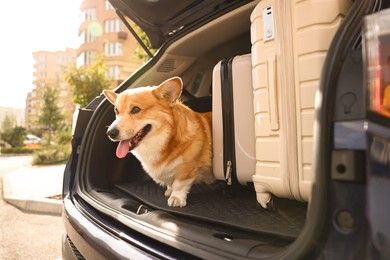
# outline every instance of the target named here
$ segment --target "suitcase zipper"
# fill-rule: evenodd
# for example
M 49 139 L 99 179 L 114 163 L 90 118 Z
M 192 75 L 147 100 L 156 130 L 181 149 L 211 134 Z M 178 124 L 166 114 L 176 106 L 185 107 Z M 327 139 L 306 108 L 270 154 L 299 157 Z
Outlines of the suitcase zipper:
M 231 188 L 233 182 L 238 183 L 236 176 L 235 159 L 235 148 L 234 117 L 233 97 L 232 74 L 232 65 L 234 57 L 230 57 L 225 59 L 221 63 L 221 94 L 223 134 L 223 153 L 224 169 L 226 184 L 226 189 L 224 193 L 225 194 L 230 197 L 232 194 Z
M 231 185 L 232 181 L 231 183 L 231 175 L 232 167 L 232 163 L 231 161 L 227 161 L 226 168 L 225 178 L 226 182 L 227 185 Z

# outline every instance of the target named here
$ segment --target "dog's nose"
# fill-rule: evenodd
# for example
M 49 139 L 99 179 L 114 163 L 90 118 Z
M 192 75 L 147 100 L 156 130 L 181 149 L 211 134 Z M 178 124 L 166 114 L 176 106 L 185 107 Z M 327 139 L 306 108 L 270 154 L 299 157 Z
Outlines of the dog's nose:
M 115 138 L 119 135 L 119 130 L 116 128 L 112 128 L 114 129 L 108 129 L 107 134 L 109 137 L 114 139 Z

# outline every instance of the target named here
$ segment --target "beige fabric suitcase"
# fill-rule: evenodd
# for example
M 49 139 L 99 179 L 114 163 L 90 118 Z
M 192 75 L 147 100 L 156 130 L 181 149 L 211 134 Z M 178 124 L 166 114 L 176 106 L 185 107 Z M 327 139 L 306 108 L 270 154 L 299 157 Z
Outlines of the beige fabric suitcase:
M 265 208 L 273 194 L 279 197 L 294 199 L 301 201 L 309 201 L 313 176 L 312 163 L 313 143 L 314 102 L 324 61 L 332 39 L 352 4 L 352 0 L 293 0 L 289 1 L 277 0 L 261 0 L 251 14 L 252 70 L 254 94 L 255 126 L 256 144 L 256 173 L 253 177 L 258 202 Z

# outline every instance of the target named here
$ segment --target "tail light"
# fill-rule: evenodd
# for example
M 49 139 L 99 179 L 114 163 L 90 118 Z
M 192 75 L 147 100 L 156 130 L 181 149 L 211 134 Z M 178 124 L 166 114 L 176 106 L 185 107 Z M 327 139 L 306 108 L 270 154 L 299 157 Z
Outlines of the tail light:
M 366 68 L 367 89 L 368 107 L 368 116 L 373 115 L 374 114 L 376 118 L 382 118 L 382 120 L 390 120 L 390 8 L 382 11 L 365 17 L 363 35 L 363 46 Z

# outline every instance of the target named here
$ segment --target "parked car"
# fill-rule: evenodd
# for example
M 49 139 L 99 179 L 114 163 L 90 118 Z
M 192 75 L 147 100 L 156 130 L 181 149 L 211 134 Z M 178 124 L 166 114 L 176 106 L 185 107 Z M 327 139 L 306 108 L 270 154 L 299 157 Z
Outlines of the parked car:
M 274 195 L 262 206 L 256 196 L 255 183 L 234 184 L 232 197 L 223 196 L 224 179 L 215 184 L 191 190 L 187 207 L 175 208 L 167 206 L 162 188 L 150 179 L 136 158 L 129 153 L 123 160 L 115 157 L 116 144 L 110 141 L 106 134 L 107 128 L 115 118 L 112 104 L 101 94 L 84 109 L 79 109 L 72 139 L 73 151 L 65 169 L 63 193 L 65 234 L 62 245 L 64 259 L 314 259 L 390 259 L 390 212 L 386 199 L 390 194 L 390 123 L 388 116 L 375 109 L 370 96 L 376 85 L 367 85 L 369 76 L 364 76 L 369 64 L 364 55 L 365 47 L 362 32 L 364 17 L 390 7 L 390 1 L 358 0 L 339 2 L 346 11 L 326 49 L 320 50 L 323 60 L 313 117 L 314 123 L 312 143 L 312 180 L 308 201 Z M 218 62 L 230 56 L 253 53 L 251 38 L 251 14 L 258 4 L 264 2 L 276 12 L 282 12 L 285 1 L 224 1 L 146 1 L 110 0 L 120 17 L 128 17 L 145 31 L 153 48 L 159 49 L 148 62 L 115 89 L 118 94 L 126 89 L 157 84 L 173 76 L 180 76 L 184 81 L 183 101 L 190 104 L 202 99 L 202 109 L 210 110 L 211 106 L 206 99 L 211 95 L 213 69 Z M 263 34 L 273 38 L 273 22 L 280 16 L 274 15 L 272 22 L 264 21 L 264 27 L 271 26 Z M 315 18 L 314 13 L 300 13 L 298 17 Z M 268 66 L 280 67 L 270 57 Z M 310 38 L 309 40 L 323 42 L 323 38 Z M 319 24 L 313 30 L 322 30 L 323 26 Z M 293 158 L 297 155 L 280 150 Z M 297 3 L 308 4 L 310 0 Z M 308 86 L 314 81 L 306 81 Z M 250 113 L 241 116 L 254 116 Z M 283 19 L 290 15 L 286 12 Z
M 41 143 L 42 139 L 39 137 L 31 134 L 27 134 L 25 140 L 23 141 L 24 145 L 38 144 Z

